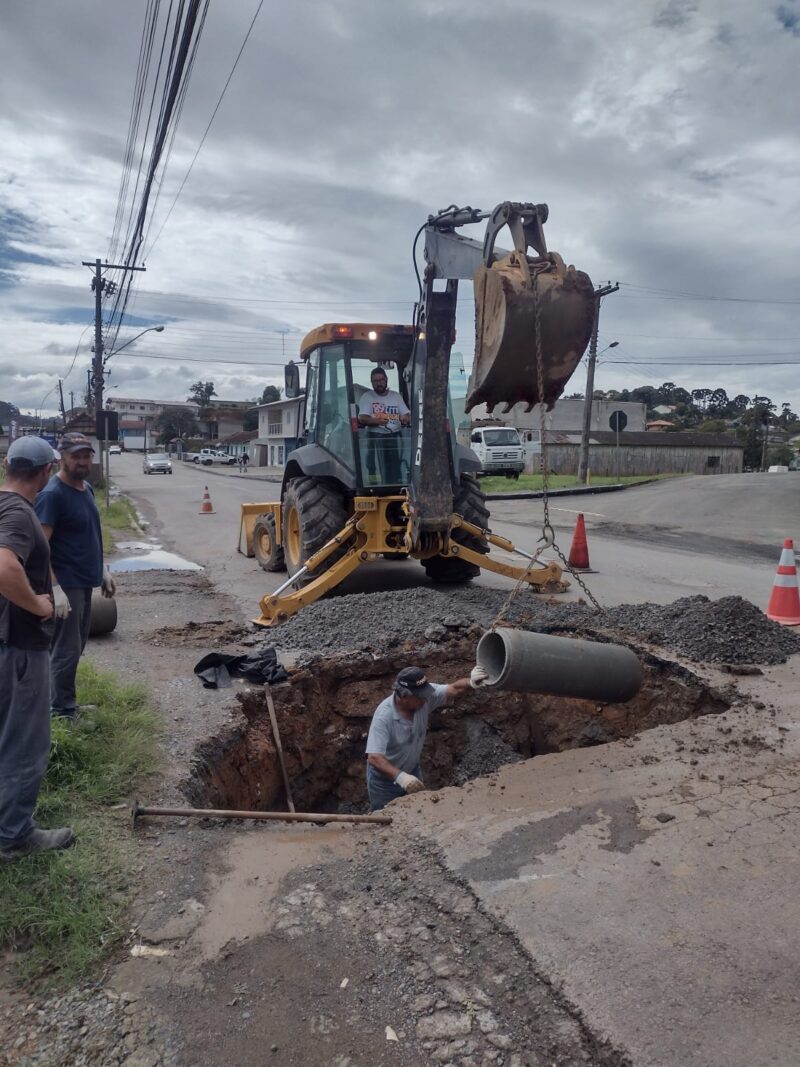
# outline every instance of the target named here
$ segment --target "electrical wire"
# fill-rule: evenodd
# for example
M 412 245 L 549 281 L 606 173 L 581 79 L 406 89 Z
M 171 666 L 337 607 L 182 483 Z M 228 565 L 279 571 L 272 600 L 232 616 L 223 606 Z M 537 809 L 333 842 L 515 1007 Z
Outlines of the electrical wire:
M 181 195 L 205 142 L 209 132 L 229 86 L 263 5 L 264 0 L 259 0 L 258 5 L 216 104 L 190 164 L 157 234 L 147 252 L 147 258 L 149 258 L 163 231 Z

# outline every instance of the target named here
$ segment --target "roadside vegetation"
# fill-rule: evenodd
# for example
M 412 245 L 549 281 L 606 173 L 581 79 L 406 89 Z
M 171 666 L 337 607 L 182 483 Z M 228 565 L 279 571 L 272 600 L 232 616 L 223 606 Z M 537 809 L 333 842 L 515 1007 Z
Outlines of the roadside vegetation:
M 98 493 L 97 505 L 100 516 L 104 552 L 109 553 L 113 550 L 115 541 L 122 536 L 140 532 L 135 508 L 131 501 L 123 497 L 113 500 L 106 508 L 104 500 Z
M 542 478 L 540 474 L 531 475 L 521 474 L 518 480 L 500 476 L 481 477 L 480 482 L 482 490 L 486 493 L 516 492 L 522 490 L 540 491 L 542 487 Z M 680 476 L 672 473 L 659 475 L 625 476 L 618 478 L 610 476 L 591 477 L 590 486 L 617 484 L 631 484 Z M 575 475 L 551 475 L 547 481 L 550 489 L 577 487 L 580 483 Z
M 59 719 L 53 722 L 50 764 L 40 794 L 36 820 L 43 827 L 73 825 L 78 837 L 77 845 L 68 851 L 24 858 L 0 867 L 0 948 L 15 950 L 21 978 L 44 985 L 69 983 L 88 974 L 124 935 L 127 905 L 134 880 L 135 850 L 126 806 L 139 783 L 156 768 L 158 721 L 142 686 L 120 685 L 111 674 L 97 671 L 90 662 L 83 661 L 78 670 L 78 702 L 95 705 L 75 726 Z

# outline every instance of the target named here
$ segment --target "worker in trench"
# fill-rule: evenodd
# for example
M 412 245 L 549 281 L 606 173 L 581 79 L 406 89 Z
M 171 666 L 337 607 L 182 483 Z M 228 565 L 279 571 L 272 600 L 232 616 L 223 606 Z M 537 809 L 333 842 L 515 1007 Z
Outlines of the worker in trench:
M 419 765 L 432 711 L 474 689 L 478 689 L 486 683 L 487 673 L 483 667 L 476 666 L 469 676 L 448 684 L 430 683 L 420 667 L 407 667 L 400 671 L 395 680 L 393 692 L 379 704 L 373 715 L 367 741 L 367 784 L 371 810 L 378 811 L 398 797 L 425 789 Z

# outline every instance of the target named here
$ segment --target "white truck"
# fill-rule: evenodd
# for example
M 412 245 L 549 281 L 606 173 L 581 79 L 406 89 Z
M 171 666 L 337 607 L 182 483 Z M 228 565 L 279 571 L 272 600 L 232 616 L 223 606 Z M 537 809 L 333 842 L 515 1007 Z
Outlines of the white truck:
M 236 457 L 218 449 L 208 448 L 203 448 L 198 452 L 185 454 L 182 459 L 186 462 L 192 462 L 196 464 L 209 465 L 215 464 L 232 465 L 237 462 Z
M 525 466 L 525 450 L 517 430 L 513 427 L 503 425 L 473 427 L 470 436 L 470 445 L 481 463 L 481 474 L 487 475 L 502 474 L 509 478 L 518 478 Z

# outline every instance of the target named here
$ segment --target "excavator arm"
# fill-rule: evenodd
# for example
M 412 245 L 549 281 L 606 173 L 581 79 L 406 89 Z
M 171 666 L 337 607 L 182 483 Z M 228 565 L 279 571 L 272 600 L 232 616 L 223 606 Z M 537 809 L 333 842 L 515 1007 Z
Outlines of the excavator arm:
M 412 451 L 409 487 L 410 547 L 425 550 L 437 543 L 446 549 L 456 481 L 447 415 L 447 392 L 451 349 L 454 342 L 459 279 L 473 279 L 476 308 L 475 358 L 466 411 L 483 402 L 490 412 L 497 403 L 506 402 L 506 411 L 517 402 L 553 405 L 583 355 L 592 330 L 595 300 L 592 282 L 585 273 L 565 266 L 558 253 L 548 253 L 543 228 L 549 214 L 546 204 L 504 202 L 489 213 L 453 206 L 428 219 L 424 232 L 425 267 L 416 324 L 415 348 L 407 370 L 412 413 Z M 483 243 L 458 234 L 458 228 L 488 219 Z M 511 253 L 496 248 L 497 235 L 507 226 L 515 246 Z

